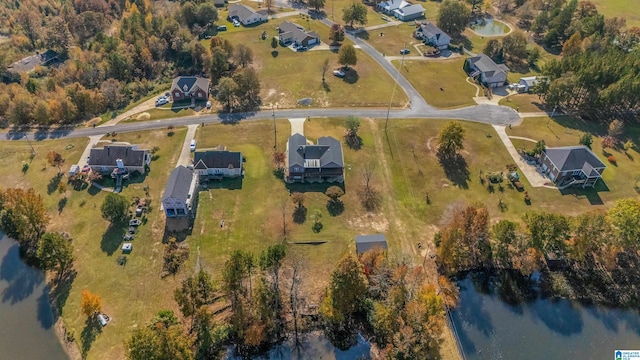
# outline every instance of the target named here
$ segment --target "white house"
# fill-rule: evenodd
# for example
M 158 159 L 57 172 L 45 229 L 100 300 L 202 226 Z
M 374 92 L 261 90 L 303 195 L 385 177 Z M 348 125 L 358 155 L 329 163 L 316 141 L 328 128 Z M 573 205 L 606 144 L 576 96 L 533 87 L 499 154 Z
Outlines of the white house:
M 524 77 L 520 78 L 519 83 L 520 86 L 518 88 L 519 92 L 529 92 L 533 86 L 537 84 L 540 80 L 540 78 L 536 76 L 532 76 L 530 77 Z
M 425 10 L 421 4 L 413 4 L 413 5 L 402 7 L 397 9 L 393 11 L 393 15 L 400 21 L 410 21 L 419 18 L 424 17 Z
M 431 45 L 440 49 L 447 49 L 449 45 L 451 40 L 450 36 L 443 31 L 434 24 L 430 22 L 423 24 L 417 29 L 415 33 L 415 37 L 423 40 L 425 44 Z
M 241 23 L 246 26 L 248 25 L 257 24 L 268 21 L 268 17 L 267 10 L 261 10 L 257 11 L 243 4 L 239 3 L 234 3 L 229 6 L 228 11 L 228 20 L 236 19 Z
M 387 0 L 389 1 L 384 1 L 379 3 L 378 8 L 383 12 L 390 15 L 393 15 L 394 10 L 395 10 L 406 7 L 411 5 L 411 4 L 404 0 Z
M 221 179 L 227 177 L 238 177 L 242 175 L 242 156 L 241 152 L 233 152 L 225 150 L 206 150 L 202 151 L 196 151 L 194 154 L 194 170 L 201 178 L 212 179 Z
M 130 172 L 138 172 L 144 174 L 151 161 L 151 155 L 149 150 L 145 149 L 138 149 L 137 145 L 123 145 L 118 144 L 114 145 L 107 145 L 102 148 L 91 148 L 88 163 L 92 170 L 104 174 L 112 173 L 116 167 L 124 167 Z

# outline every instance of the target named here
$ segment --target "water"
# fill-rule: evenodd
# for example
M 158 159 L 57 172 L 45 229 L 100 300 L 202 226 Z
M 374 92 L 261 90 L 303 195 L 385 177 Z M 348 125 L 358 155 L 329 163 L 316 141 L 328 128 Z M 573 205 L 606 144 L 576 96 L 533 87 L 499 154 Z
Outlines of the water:
M 509 30 L 508 26 L 501 22 L 496 20 L 491 19 L 487 19 L 484 25 L 473 25 L 472 30 L 476 33 L 483 36 L 491 36 L 502 35 L 508 32 Z
M 494 286 L 489 286 L 479 292 L 476 287 L 479 282 L 467 278 L 457 283 L 460 287 L 460 306 L 451 313 L 467 360 L 493 359 L 613 359 L 615 349 L 640 349 L 640 315 L 637 311 L 615 309 L 599 306 L 587 306 L 573 301 L 542 299 L 535 291 L 531 300 L 525 303 L 510 305 L 501 300 L 500 295 L 501 291 Z
M 56 337 L 53 327 L 54 321 L 47 295 L 48 291 L 44 274 L 37 269 L 29 267 L 23 263 L 19 256 L 18 244 L 0 233 L 0 358 L 4 359 L 55 360 L 63 360 L 68 359 Z

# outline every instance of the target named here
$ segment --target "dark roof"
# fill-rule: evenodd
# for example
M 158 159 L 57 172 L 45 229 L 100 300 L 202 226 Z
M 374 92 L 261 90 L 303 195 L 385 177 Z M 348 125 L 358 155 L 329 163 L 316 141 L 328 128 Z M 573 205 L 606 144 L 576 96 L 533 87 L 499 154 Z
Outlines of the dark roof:
M 373 234 L 371 235 L 360 235 L 355 237 L 356 249 L 356 254 L 361 254 L 367 251 L 371 250 L 375 248 L 381 248 L 385 250 L 388 248 L 387 242 L 385 236 L 382 234 Z
M 341 143 L 333 137 L 323 137 L 318 140 L 318 145 L 307 145 L 305 137 L 296 133 L 289 138 L 289 152 L 288 156 L 289 160 L 289 167 L 296 165 L 304 167 L 339 168 L 344 167 L 343 157 Z
M 145 149 L 136 149 L 135 146 L 129 145 L 107 145 L 102 148 L 95 148 L 91 149 L 88 164 L 91 166 L 116 166 L 116 159 L 123 159 L 123 166 L 144 166 L 145 162 L 145 155 L 149 151 Z
M 302 42 L 306 39 L 311 38 L 319 39 L 319 35 L 314 31 L 306 32 L 303 27 L 297 24 L 288 21 L 284 21 L 278 28 L 284 38 L 288 37 L 295 38 L 297 42 Z
M 197 169 L 220 168 L 241 168 L 242 160 L 242 156 L 241 152 L 234 152 L 223 150 L 208 150 L 204 151 L 196 151 L 194 154 L 194 168 Z
M 26 57 L 9 65 L 6 69 L 10 72 L 22 72 L 20 71 L 29 72 L 34 70 L 36 66 L 41 65 L 45 65 L 53 60 L 57 59 L 58 53 L 52 50 L 48 50 L 41 54 L 37 54 Z
M 172 89 L 178 88 L 185 93 L 189 93 L 193 91 L 198 87 L 208 93 L 209 86 L 209 79 L 200 77 L 188 76 L 181 77 L 177 77 L 173 80 L 171 88 Z
M 447 34 L 439 28 L 434 24 L 429 22 L 425 23 L 420 26 L 420 30 L 427 38 L 431 38 L 436 37 L 436 39 L 439 39 L 443 35 L 450 38 L 448 34 Z
M 505 72 L 509 70 L 505 65 L 501 64 L 499 65 L 494 62 L 491 58 L 486 55 L 482 53 L 478 55 L 468 59 L 469 62 L 475 65 L 475 67 L 482 72 L 486 74 L 486 76 L 493 76 L 497 72 Z
M 546 148 L 544 151 L 548 159 L 561 171 L 567 171 L 582 170 L 589 176 L 596 176 L 594 173 L 596 168 L 605 168 L 606 166 L 589 148 L 583 145 L 571 146 L 551 148 Z
M 178 199 L 182 201 L 187 201 L 189 196 L 188 195 L 192 180 L 193 176 L 193 171 L 181 165 L 173 170 L 170 175 L 168 179 L 162 199 L 163 201 L 167 199 L 172 198 Z

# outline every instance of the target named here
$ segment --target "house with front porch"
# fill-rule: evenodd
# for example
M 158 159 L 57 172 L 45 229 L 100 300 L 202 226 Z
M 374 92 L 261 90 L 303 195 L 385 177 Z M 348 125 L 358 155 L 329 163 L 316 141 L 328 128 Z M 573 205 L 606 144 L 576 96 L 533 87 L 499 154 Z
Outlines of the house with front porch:
M 194 170 L 199 177 L 203 180 L 220 180 L 224 178 L 233 178 L 242 176 L 243 172 L 242 166 L 243 162 L 242 153 L 238 152 L 228 151 L 224 147 L 220 147 L 215 150 L 208 150 L 196 151 L 194 154 Z
M 509 69 L 505 64 L 497 64 L 488 56 L 481 53 L 481 54 L 466 59 L 464 69 L 468 72 L 470 77 L 478 80 L 487 87 L 492 88 L 503 86 L 507 80 L 507 73 Z
M 281 44 L 285 46 L 292 45 L 296 47 L 304 46 L 308 47 L 320 43 L 320 36 L 314 31 L 305 32 L 304 27 L 289 21 L 283 21 L 278 28 L 279 36 L 278 34 L 278 39 Z
M 110 174 L 117 168 L 125 170 L 129 173 L 137 172 L 144 175 L 151 161 L 151 155 L 149 150 L 145 149 L 138 149 L 137 145 L 119 144 L 114 145 L 106 145 L 102 148 L 92 148 L 87 162 L 92 171 L 105 175 Z
M 173 79 L 170 92 L 174 102 L 185 101 L 191 101 L 193 105 L 196 100 L 208 100 L 209 92 L 210 80 L 205 78 L 192 76 L 181 76 Z
M 403 21 L 409 21 L 424 17 L 425 10 L 421 4 L 414 4 L 399 8 L 393 11 L 393 16 L 397 18 L 398 20 Z
M 332 137 L 322 137 L 318 139 L 317 145 L 311 144 L 307 144 L 307 138 L 297 132 L 289 138 L 288 145 L 288 151 L 286 177 L 286 182 L 343 182 L 344 164 L 341 142 Z
M 606 165 L 588 147 L 581 145 L 579 146 L 571 146 L 550 148 L 546 148 L 541 154 L 538 161 L 542 171 L 549 179 L 555 183 L 558 188 L 563 189 L 571 186 L 590 187 L 594 187 L 601 177 Z
M 418 39 L 422 39 L 425 44 L 433 46 L 443 50 L 448 48 L 451 40 L 450 36 L 443 31 L 434 24 L 429 22 L 421 24 L 415 32 L 414 36 Z

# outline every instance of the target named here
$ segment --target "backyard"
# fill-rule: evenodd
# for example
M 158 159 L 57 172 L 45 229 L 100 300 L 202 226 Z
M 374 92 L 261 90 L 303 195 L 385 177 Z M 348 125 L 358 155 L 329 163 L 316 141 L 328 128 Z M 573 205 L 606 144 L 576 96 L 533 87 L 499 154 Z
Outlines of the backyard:
M 542 102 L 537 95 L 529 94 L 516 94 L 504 98 L 500 100 L 499 105 L 508 106 L 521 112 L 538 112 L 545 111 Z
M 402 23 L 375 30 L 359 32 L 357 36 L 365 40 L 381 53 L 385 54 L 387 56 L 395 56 L 399 55 L 399 51 L 404 47 L 409 48 L 411 52 L 410 56 L 416 54 L 416 51 L 413 45 L 422 43 L 420 40 L 413 37 L 413 33 L 416 29 L 416 28 L 412 21 L 411 23 Z

